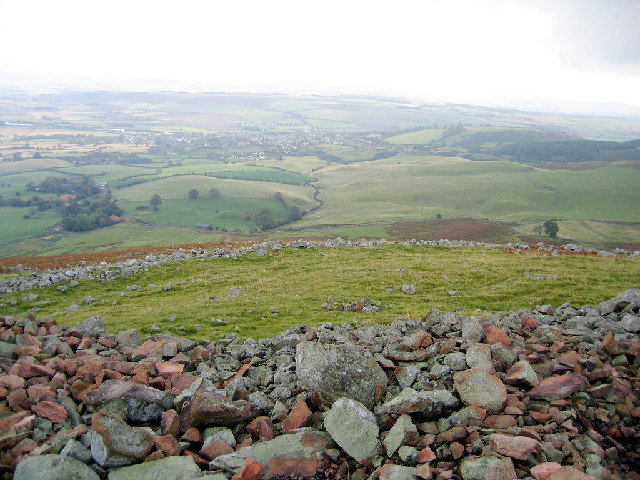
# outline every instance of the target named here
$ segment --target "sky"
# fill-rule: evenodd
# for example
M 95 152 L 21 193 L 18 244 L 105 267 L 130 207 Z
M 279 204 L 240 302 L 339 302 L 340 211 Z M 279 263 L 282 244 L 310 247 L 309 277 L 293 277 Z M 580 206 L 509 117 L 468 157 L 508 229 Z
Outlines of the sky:
M 0 0 L 0 85 L 40 90 L 61 86 L 78 89 L 168 90 L 384 95 L 425 101 L 452 102 L 514 107 L 579 102 L 618 104 L 640 107 L 640 0 L 385 0 L 243 0 L 227 1 L 193 0 L 174 1 L 160 0 Z

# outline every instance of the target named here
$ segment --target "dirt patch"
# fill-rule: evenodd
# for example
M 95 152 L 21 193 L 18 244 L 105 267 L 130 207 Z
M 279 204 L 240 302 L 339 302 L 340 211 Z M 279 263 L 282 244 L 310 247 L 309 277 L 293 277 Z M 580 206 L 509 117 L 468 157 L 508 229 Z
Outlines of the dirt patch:
M 514 236 L 514 231 L 508 226 L 487 220 L 479 219 L 464 219 L 437 219 L 425 221 L 407 222 L 397 222 L 387 227 L 388 234 L 396 239 L 410 239 L 437 240 L 441 239 L 492 242 L 504 243 Z
M 0 257 L 0 273 L 7 273 L 11 267 L 20 264 L 29 267 L 43 270 L 55 268 L 61 268 L 71 265 L 90 265 L 105 262 L 109 263 L 136 258 L 141 258 L 151 254 L 170 253 L 180 248 L 187 250 L 194 248 L 212 250 L 218 248 L 236 249 L 242 246 L 249 246 L 259 240 L 253 241 L 217 242 L 164 246 L 152 246 L 97 252 L 90 252 L 52 256 L 26 256 Z

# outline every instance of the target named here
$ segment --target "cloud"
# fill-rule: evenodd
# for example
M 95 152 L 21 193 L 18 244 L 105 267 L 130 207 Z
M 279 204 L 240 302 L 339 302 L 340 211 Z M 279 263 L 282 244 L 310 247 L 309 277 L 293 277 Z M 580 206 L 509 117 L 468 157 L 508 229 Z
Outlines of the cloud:
M 564 61 L 579 69 L 595 71 L 604 71 L 640 75 L 640 0 L 567 0 L 561 2 L 555 1 L 546 3 L 543 8 L 551 10 L 554 21 L 554 35 L 559 53 Z

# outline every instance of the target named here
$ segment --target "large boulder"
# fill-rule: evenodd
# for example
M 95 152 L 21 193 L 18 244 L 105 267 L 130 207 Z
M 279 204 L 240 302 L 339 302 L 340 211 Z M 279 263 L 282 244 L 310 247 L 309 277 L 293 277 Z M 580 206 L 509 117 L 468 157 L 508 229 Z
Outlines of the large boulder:
M 305 341 L 298 344 L 296 350 L 296 371 L 299 383 L 302 387 L 314 392 L 326 403 L 332 403 L 340 397 L 346 397 L 358 401 L 368 408 L 372 408 L 375 402 L 376 392 L 379 388 L 386 389 L 387 383 L 387 376 L 368 350 L 350 344 L 338 345 L 330 345 Z
M 335 402 L 330 410 L 325 414 L 324 425 L 326 430 L 337 444 L 349 455 L 359 462 L 375 456 L 380 446 L 379 438 L 379 429 L 374 415 L 361 403 L 351 399 L 342 397 Z
M 14 475 L 14 480 L 67 480 L 71 479 L 78 480 L 100 480 L 100 477 L 90 467 L 79 461 L 71 457 L 53 454 L 28 457 L 17 466 Z
M 93 433 L 91 439 L 91 453 L 95 461 L 103 467 L 118 467 L 140 462 L 148 455 L 153 445 L 153 435 L 143 428 L 131 427 L 116 414 L 101 410 L 93 416 L 92 421 Z

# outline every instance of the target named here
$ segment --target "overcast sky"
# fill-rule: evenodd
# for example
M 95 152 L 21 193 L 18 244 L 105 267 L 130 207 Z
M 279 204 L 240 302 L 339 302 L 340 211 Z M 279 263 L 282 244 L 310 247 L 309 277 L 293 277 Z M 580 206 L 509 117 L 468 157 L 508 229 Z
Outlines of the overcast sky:
M 640 106 L 640 0 L 423 0 L 417 1 L 337 0 L 260 0 L 212 1 L 120 0 L 98 1 L 76 0 L 0 0 L 0 85 L 18 84 L 27 87 L 64 84 L 76 88 L 103 88 L 270 92 L 335 94 L 350 93 L 389 95 L 425 101 L 447 101 L 518 106 L 555 102 L 607 102 Z

